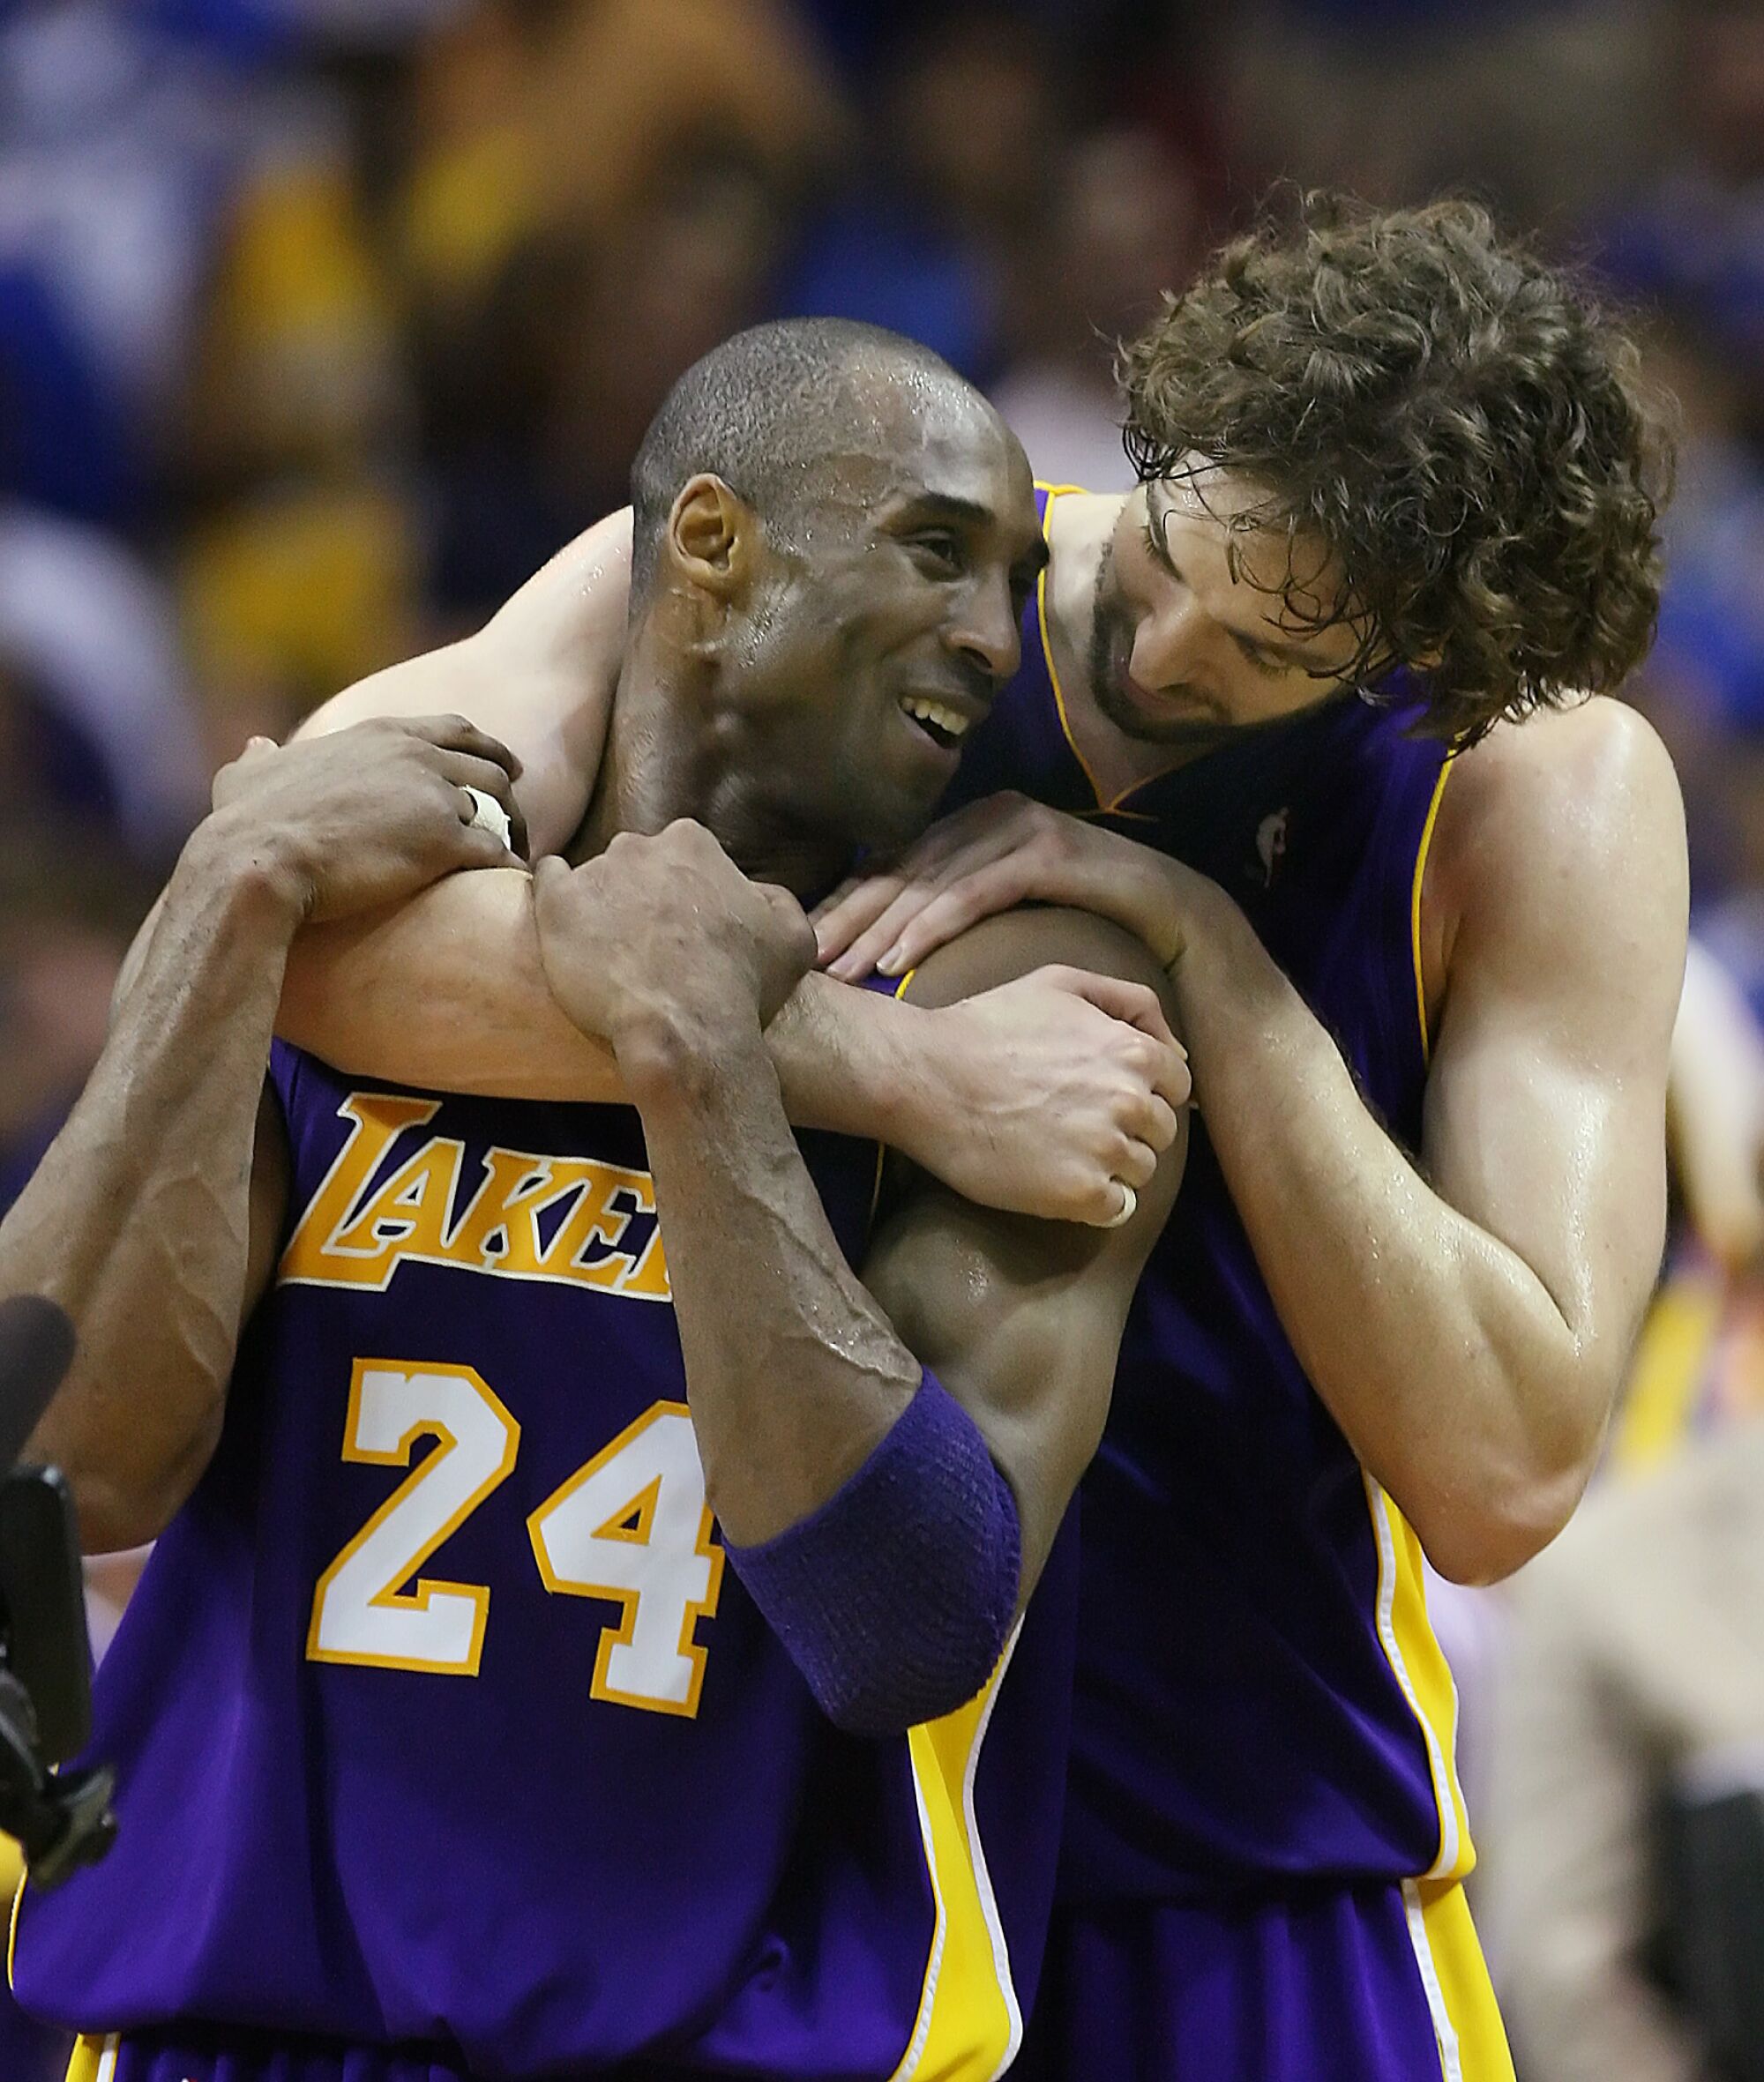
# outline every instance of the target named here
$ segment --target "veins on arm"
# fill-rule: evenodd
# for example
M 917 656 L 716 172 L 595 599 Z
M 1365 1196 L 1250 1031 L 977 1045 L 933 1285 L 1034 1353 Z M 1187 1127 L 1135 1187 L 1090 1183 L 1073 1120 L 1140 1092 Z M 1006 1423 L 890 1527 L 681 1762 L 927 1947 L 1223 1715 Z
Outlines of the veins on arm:
M 865 1260 L 864 1280 L 916 1358 L 933 1371 L 974 1419 L 1017 1499 L 1022 1537 L 1024 1601 L 1038 1578 L 1077 1482 L 1099 1444 L 1108 1414 L 1118 1347 L 1132 1293 L 1179 1189 L 1187 1145 L 1185 1120 L 1126 1224 L 1110 1230 L 1046 1221 L 974 1206 L 925 1175 L 898 1164 L 890 1179 L 891 1206 Z M 923 963 L 908 995 L 932 1005 L 975 993 L 1054 961 L 1155 987 L 1171 1015 L 1169 976 L 1133 937 L 1089 914 L 1050 909 L 1007 914 L 978 925 Z

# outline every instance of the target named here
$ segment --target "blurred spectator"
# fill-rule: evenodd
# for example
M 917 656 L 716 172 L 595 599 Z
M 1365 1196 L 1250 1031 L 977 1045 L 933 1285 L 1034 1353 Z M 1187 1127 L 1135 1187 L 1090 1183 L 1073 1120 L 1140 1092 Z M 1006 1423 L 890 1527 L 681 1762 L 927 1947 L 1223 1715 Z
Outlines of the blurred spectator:
M 1153 134 L 1120 129 L 1084 136 L 1051 159 L 1047 194 L 1034 240 L 1015 256 L 1018 351 L 993 392 L 995 401 L 1022 442 L 1038 477 L 1102 492 L 1129 489 L 1134 479 L 1122 444 L 1120 407 L 1111 365 L 1115 344 L 1155 317 L 1162 293 L 1182 288 L 1198 256 L 1200 220 L 1194 185 L 1187 172 Z
M 999 371 L 1010 256 L 1020 240 L 1032 235 L 1043 194 L 1043 162 L 1059 146 L 1061 115 L 1045 42 L 1033 23 L 1005 6 L 968 5 L 939 11 L 903 36 L 883 69 L 871 105 L 867 146 L 854 183 L 812 227 L 781 292 L 781 308 L 793 312 L 868 319 L 924 340 L 972 380 L 985 384 Z
M 1738 1272 L 1764 1259 L 1764 1030 L 1737 986 L 1706 947 L 1693 939 L 1689 946 L 1684 993 L 1673 1040 L 1669 1125 L 1679 1193 L 1690 1227 L 1721 1264 Z
M 1673 312 L 1650 328 L 1647 351 L 1656 379 L 1678 402 L 1679 418 L 1678 490 L 1663 522 L 1667 571 L 1657 644 L 1632 691 L 1673 751 L 1690 810 L 1693 886 L 1700 907 L 1718 901 L 1734 888 L 1764 884 L 1764 451 L 1747 440 L 1746 422 L 1754 394 L 1764 394 L 1764 373 L 1747 370 L 1682 312 Z
M 562 233 L 529 241 L 511 259 L 469 326 L 431 346 L 427 385 L 437 536 L 433 584 L 444 630 L 453 634 L 484 619 L 564 541 L 602 514 L 625 504 L 634 444 L 675 378 L 720 339 L 765 315 L 782 202 L 752 163 L 709 155 L 674 160 L 612 232 L 596 240 Z
M 111 996 L 123 956 L 150 904 L 155 878 L 90 838 L 71 847 L 51 825 L 9 822 L 0 853 L 0 1214 L 16 1199 L 96 1062 L 106 1035 Z
M 1693 939 L 1674 1040 L 1669 1098 L 1669 1124 L 1678 1213 L 1664 1276 L 1644 1325 L 1612 1430 L 1609 1463 L 1619 1475 L 1648 1471 L 1676 1454 L 1689 1437 L 1764 1414 L 1764 1030 L 1738 989 L 1705 945 Z
M 435 496 L 435 593 L 444 633 L 481 620 L 572 534 L 624 497 L 636 439 L 674 379 L 718 339 L 766 313 L 778 244 L 797 195 L 830 152 L 841 119 L 836 97 L 784 8 L 770 0 L 684 0 L 662 11 L 623 0 L 589 6 L 495 0 L 470 10 L 422 58 L 415 91 L 416 146 L 399 212 L 410 287 L 426 441 Z
M 65 851 L 71 825 L 113 825 L 138 859 L 158 867 L 172 857 L 206 801 L 207 774 L 169 603 L 148 571 L 118 544 L 95 529 L 24 506 L 0 502 L 0 720 L 9 755 L 0 771 L 0 789 L 13 829 L 21 819 Z
M 1657 0 L 1491 0 L 1469 7 L 1452 0 L 1247 0 L 1223 18 L 1227 144 L 1238 179 L 1253 191 L 1275 176 L 1345 188 L 1371 199 L 1398 205 L 1446 189 L 1474 190 L 1517 221 L 1534 227 L 1574 224 L 1652 162 L 1660 128 L 1648 32 Z
M 676 168 L 710 153 L 747 166 L 781 194 L 792 193 L 826 161 L 838 142 L 844 118 L 833 86 L 785 0 L 594 0 L 562 10 L 556 41 L 533 83 L 533 134 L 549 220 L 604 235 L 616 228 Z
M 0 27 L 0 399 L 8 418 L 0 450 L 0 487 L 90 519 L 136 522 L 159 459 L 168 402 L 184 356 L 216 213 L 247 140 L 238 86 L 191 48 L 155 32 L 150 21 L 114 0 L 61 0 L 17 12 Z
M 193 347 L 179 454 L 183 530 L 179 571 L 187 628 L 207 717 L 210 764 L 233 757 L 254 733 L 281 736 L 324 695 L 415 648 L 422 639 L 422 534 L 410 451 L 415 417 L 392 280 L 380 254 L 360 182 L 359 112 L 330 84 L 307 75 L 258 96 L 252 163 L 237 178 L 216 238 L 213 266 Z
M 1484 1911 L 1501 1966 L 1503 2001 L 1526 2082 L 1706 2082 L 1712 2071 L 1697 2026 L 1648 1968 L 1669 1905 L 1656 1836 L 1661 1802 L 1717 1772 L 1729 1775 L 1748 1757 L 1754 1787 L 1764 1755 L 1764 1421 L 1755 1420 L 1696 1444 L 1655 1476 L 1604 1488 L 1514 1584 L 1509 1662 L 1497 1711 L 1496 1771 L 1483 1831 L 1488 1862 Z M 1754 1985 L 1764 1977 L 1762 1957 L 1751 1962 Z
M 1752 0 L 1663 0 L 1657 17 L 1657 77 L 1668 86 L 1675 147 L 1663 168 L 1632 202 L 1603 215 L 1603 262 L 1620 281 L 1688 312 L 1712 343 L 1748 375 L 1752 405 L 1764 408 L 1764 11 Z M 1752 422 L 1753 437 L 1764 439 L 1764 417 Z

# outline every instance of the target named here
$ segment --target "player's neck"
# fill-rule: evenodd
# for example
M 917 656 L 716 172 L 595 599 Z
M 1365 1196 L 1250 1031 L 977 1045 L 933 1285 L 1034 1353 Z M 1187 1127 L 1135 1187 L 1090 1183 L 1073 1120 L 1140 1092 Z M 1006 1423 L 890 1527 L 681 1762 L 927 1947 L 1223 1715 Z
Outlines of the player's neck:
M 791 830 L 781 818 L 765 775 L 745 772 L 726 750 L 727 735 L 708 727 L 715 664 L 699 658 L 662 657 L 638 636 L 632 639 L 614 698 L 605 750 L 593 796 L 568 855 L 575 862 L 598 855 L 621 832 L 653 835 L 680 817 L 692 818 L 712 832 L 737 866 L 752 879 L 774 882 L 804 899 L 820 896 L 838 882 L 850 865 L 851 847 L 819 834 Z

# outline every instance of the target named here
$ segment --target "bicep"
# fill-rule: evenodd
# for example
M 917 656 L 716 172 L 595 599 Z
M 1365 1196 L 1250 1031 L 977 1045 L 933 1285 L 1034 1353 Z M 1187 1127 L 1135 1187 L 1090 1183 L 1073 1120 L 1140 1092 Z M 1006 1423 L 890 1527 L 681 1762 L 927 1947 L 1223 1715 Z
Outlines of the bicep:
M 1665 1211 L 1664 1106 L 1670 1043 L 1682 973 L 1686 905 L 1682 814 L 1664 753 L 1622 743 L 1602 761 L 1592 757 L 1488 805 L 1484 829 L 1461 864 L 1469 870 L 1424 1105 L 1423 1157 L 1431 1183 L 1450 1205 L 1517 1254 L 1539 1279 L 1582 1347 L 1603 1347 L 1613 1382 L 1656 1271 Z

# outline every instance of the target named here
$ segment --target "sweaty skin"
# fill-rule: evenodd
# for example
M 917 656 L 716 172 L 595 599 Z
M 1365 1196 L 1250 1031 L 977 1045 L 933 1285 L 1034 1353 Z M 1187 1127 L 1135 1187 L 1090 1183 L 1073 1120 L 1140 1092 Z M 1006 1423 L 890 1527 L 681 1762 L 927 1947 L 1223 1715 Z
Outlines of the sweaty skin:
M 1432 1054 L 1419 1160 L 1398 1147 L 1365 1108 L 1335 1048 L 1219 887 L 1170 859 L 1016 797 L 975 805 L 907 850 L 892 872 L 841 895 L 817 916 L 822 957 L 838 976 L 902 972 L 974 920 L 1030 899 L 1094 908 L 1140 934 L 1171 966 L 1199 1101 L 1283 1324 L 1312 1380 L 1364 1464 L 1392 1495 L 1442 1573 L 1469 1581 L 1502 1577 L 1554 1536 L 1584 1487 L 1657 1265 L 1666 1208 L 1662 1116 L 1684 955 L 1687 891 L 1682 810 L 1670 761 L 1647 723 L 1616 701 L 1598 699 L 1496 729 L 1455 760 L 1440 802 L 1421 893 L 1417 933 Z M 1352 645 L 1342 630 L 1295 638 L 1252 539 L 1234 572 L 1219 519 L 1245 491 L 1226 481 L 1195 490 L 1162 483 L 1121 497 L 1063 496 L 1050 525 L 1049 623 L 1074 743 L 1104 800 L 1207 749 L 1223 729 L 1270 726 L 1343 692 L 1332 673 Z M 602 686 L 578 680 L 570 698 L 578 715 L 604 700 Z M 487 692 L 473 712 L 505 728 L 497 697 Z M 560 815 L 567 805 L 555 772 L 544 782 Z M 1332 577 L 1320 552 L 1311 568 L 1319 592 Z
M 1663 1121 L 1669 1045 L 1682 975 L 1687 895 L 1682 808 L 1670 762 L 1650 728 L 1621 704 L 1600 698 L 1497 728 L 1454 761 L 1432 832 L 1416 924 L 1431 1055 L 1418 1163 L 1368 1113 L 1336 1048 L 1218 886 L 1172 860 L 1014 796 L 975 805 L 927 834 L 885 878 L 843 894 L 818 922 L 823 953 L 842 974 L 910 965 L 946 933 L 1027 897 L 1090 907 L 1129 926 L 1171 961 L 1200 1106 L 1288 1337 L 1358 1458 L 1396 1501 L 1441 1573 L 1466 1581 L 1505 1576 L 1555 1535 L 1585 1486 L 1658 1263 L 1666 1209 Z M 1342 692 L 1329 673 L 1347 645 L 1341 630 L 1293 643 L 1254 549 L 1234 577 L 1220 524 L 1194 496 L 1159 485 L 1117 500 L 1063 498 L 1056 508 L 1049 601 L 1074 741 L 1107 796 L 1198 754 L 1219 727 L 1267 727 Z M 1226 513 L 1241 487 L 1209 485 L 1207 504 Z
M 1076 1483 L 1100 1439 L 1126 1305 L 1180 1178 L 1181 1146 L 1143 1179 L 1134 1218 L 1110 1231 L 1027 1220 L 967 1204 L 921 1173 L 900 1176 L 860 1274 L 847 1265 L 786 1120 L 762 1033 L 765 1014 L 813 957 L 812 929 L 783 892 L 743 879 L 699 825 L 677 822 L 653 839 L 622 838 L 581 869 L 548 859 L 538 872 L 538 927 L 548 978 L 570 1012 L 607 1032 L 645 1126 L 708 1495 L 730 1540 L 742 1547 L 771 1539 L 819 1508 L 858 1467 L 908 1405 L 927 1364 L 970 1413 L 1016 1497 L 1023 1534 L 1020 1608 L 1034 1588 Z M 1092 914 L 1052 912 L 990 921 L 931 958 L 914 985 L 933 1002 L 947 1002 L 1012 976 L 1050 953 L 1168 989 L 1142 946 Z
M 1189 1086 L 1181 1055 L 1112 1015 L 1083 970 L 1040 970 L 930 1015 L 912 1005 L 806 976 L 766 1031 L 793 1123 L 884 1141 L 970 1199 L 1047 1218 L 1105 1224 L 1119 1208 L 1119 1185 L 1170 1146 Z M 613 1103 L 627 1096 L 609 1046 L 568 1019 L 545 988 L 527 875 L 512 870 L 443 879 L 407 905 L 302 933 L 289 956 L 277 1032 L 336 1066 L 430 1089 Z M 381 672 L 333 698 L 301 728 L 307 738 L 371 717 L 494 705 L 521 768 L 515 787 L 534 857 L 564 850 L 586 818 L 626 641 L 631 528 L 628 511 L 596 525 L 562 551 L 474 637 Z M 975 523 L 965 518 L 950 528 L 966 556 L 975 548 Z M 431 1011 L 422 1022 L 407 1017 L 413 1002 Z
M 975 1426 L 1015 1497 L 1022 1529 L 1020 1595 L 1027 1598 L 1104 1422 L 1127 1304 L 1179 1181 L 1184 1141 L 1173 1113 L 1155 1131 L 1167 1155 L 1122 1138 L 1112 1200 L 1123 1224 L 1081 1228 L 977 1209 L 920 1173 L 904 1183 L 861 1280 L 842 1260 L 784 1116 L 763 1028 L 814 953 L 812 928 L 781 884 L 825 888 L 852 857 L 839 817 L 923 820 L 954 762 L 901 710 L 897 688 L 923 684 L 946 645 L 980 659 L 995 679 L 1014 663 L 1022 538 L 1035 541 L 1026 464 L 998 422 L 965 391 L 948 432 L 901 470 L 945 479 L 980 519 L 971 574 L 953 586 L 907 541 L 871 541 L 892 488 L 857 482 L 842 525 L 825 515 L 814 556 L 786 557 L 720 480 L 695 478 L 676 498 L 657 593 L 628 643 L 582 867 L 550 862 L 537 953 L 564 1014 L 603 1026 L 652 1137 L 708 1481 L 738 1543 L 769 1539 L 826 1503 L 893 1423 L 928 1362 Z M 43 1286 L 76 1311 L 86 1368 L 43 1424 L 37 1445 L 70 1469 L 90 1545 L 131 1545 L 157 1533 L 200 1474 L 218 1439 L 238 1332 L 267 1286 L 289 1206 L 276 1109 L 258 1106 L 271 1014 L 294 931 L 402 897 L 438 872 L 507 862 L 506 849 L 469 825 L 468 782 L 511 803 L 514 755 L 453 719 L 427 731 L 386 720 L 248 757 L 181 869 L 140 959 L 104 1063 L 40 1179 L 4 1233 L 8 1284 Z M 1092 971 L 1072 996 L 1134 1038 L 1141 1082 L 1176 1055 L 1160 1000 L 1170 989 L 1144 948 L 1092 915 L 993 923 L 927 966 L 927 996 L 946 1002 L 1013 981 L 1047 959 Z M 847 674 L 829 676 L 817 651 L 842 585 Z M 750 619 L 765 603 L 769 654 L 764 669 L 745 665 Z M 120 1194 L 150 1215 L 112 1241 L 107 1196 Z M 923 1713 L 952 1711 L 990 1674 L 978 1669 Z M 737 957 L 783 934 L 783 956 Z M 223 1035 L 218 1054 L 191 1045 L 211 1026 Z M 43 1213 L 56 1187 L 69 1187 L 56 1225 Z M 794 1394 L 774 1392 L 785 1353 Z M 680 820 L 701 809 L 723 832 Z M 718 839 L 747 855 L 739 872 Z

